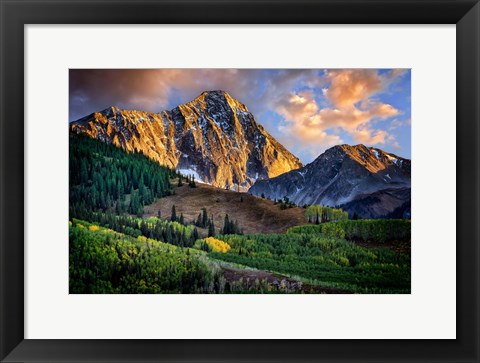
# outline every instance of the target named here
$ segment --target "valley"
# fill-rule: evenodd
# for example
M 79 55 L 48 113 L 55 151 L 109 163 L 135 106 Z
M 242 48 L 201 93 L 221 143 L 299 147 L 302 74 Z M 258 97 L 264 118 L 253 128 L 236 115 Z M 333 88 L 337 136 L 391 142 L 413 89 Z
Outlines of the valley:
M 70 293 L 182 293 L 283 294 L 410 293 L 411 256 L 410 207 L 410 160 L 364 145 L 337 145 L 328 149 L 312 162 L 304 165 L 260 125 L 244 105 L 222 90 L 203 93 L 191 102 L 161 113 L 122 110 L 114 107 L 87 116 L 70 124 L 70 203 L 69 207 L 70 259 Z

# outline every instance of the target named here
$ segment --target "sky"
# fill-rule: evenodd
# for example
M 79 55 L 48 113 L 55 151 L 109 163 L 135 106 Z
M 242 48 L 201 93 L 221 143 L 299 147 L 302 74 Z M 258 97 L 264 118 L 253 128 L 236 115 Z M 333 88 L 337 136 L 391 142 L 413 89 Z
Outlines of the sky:
M 89 114 L 115 105 L 121 108 L 153 112 L 168 110 L 192 100 L 205 90 L 223 90 L 244 104 L 266 130 L 304 163 L 309 163 L 331 146 L 344 144 L 373 146 L 406 158 L 411 158 L 411 73 L 409 69 L 107 69 L 71 69 L 69 76 L 69 122 L 74 121 Z

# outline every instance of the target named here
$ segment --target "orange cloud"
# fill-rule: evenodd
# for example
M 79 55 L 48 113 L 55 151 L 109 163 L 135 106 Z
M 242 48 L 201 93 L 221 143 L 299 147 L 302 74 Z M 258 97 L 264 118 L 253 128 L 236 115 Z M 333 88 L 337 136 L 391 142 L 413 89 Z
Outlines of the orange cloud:
M 330 134 L 318 128 L 312 128 L 305 124 L 298 123 L 294 124 L 289 124 L 285 126 L 280 126 L 279 129 L 285 136 L 278 139 L 286 146 L 300 145 L 305 146 L 307 151 L 312 157 L 316 157 L 328 147 L 343 143 L 343 140 L 338 135 Z
M 352 108 L 358 102 L 366 99 L 382 89 L 383 85 L 383 82 L 381 77 L 376 70 L 364 69 L 360 69 L 358 70 L 332 70 L 327 72 L 327 78 L 330 80 L 331 84 L 330 88 L 326 90 L 325 95 L 337 108 Z
M 304 91 L 303 92 L 291 94 L 285 101 L 277 105 L 276 112 L 283 116 L 288 124 L 280 130 L 291 135 L 295 135 L 304 142 L 310 144 L 319 143 L 330 145 L 341 142 L 340 137 L 329 133 L 326 131 L 341 128 L 350 134 L 357 142 L 374 145 L 375 144 L 384 144 L 388 136 L 387 131 L 375 130 L 371 130 L 369 125 L 372 120 L 377 119 L 385 119 L 399 114 L 399 111 L 389 104 L 360 99 L 357 101 L 363 101 L 360 109 L 351 105 L 346 108 L 320 108 L 312 91 Z
M 399 111 L 389 104 L 379 103 L 372 103 L 364 110 L 353 107 L 346 109 L 322 109 L 319 113 L 322 125 L 327 128 L 341 127 L 350 133 L 359 127 L 368 123 L 374 119 L 385 119 L 399 114 Z
M 400 114 L 400 111 L 391 105 L 373 100 L 374 95 L 383 91 L 400 76 L 405 73 L 406 69 L 395 69 L 383 74 L 371 69 L 348 69 L 344 70 L 331 70 L 325 71 L 324 76 L 322 94 L 331 105 L 330 107 L 321 108 L 316 100 L 315 94 L 310 90 L 285 95 L 275 103 L 275 111 L 284 117 L 287 124 L 281 131 L 295 136 L 310 146 L 315 143 L 338 143 L 341 139 L 328 131 L 342 129 L 351 135 L 356 142 L 372 145 L 390 143 L 394 148 L 398 144 L 393 136 L 386 131 L 372 129 L 372 122 L 379 119 L 383 120 Z
M 356 131 L 353 135 L 354 140 L 358 143 L 375 145 L 376 144 L 385 144 L 386 138 L 389 136 L 386 131 L 382 130 L 361 129 Z

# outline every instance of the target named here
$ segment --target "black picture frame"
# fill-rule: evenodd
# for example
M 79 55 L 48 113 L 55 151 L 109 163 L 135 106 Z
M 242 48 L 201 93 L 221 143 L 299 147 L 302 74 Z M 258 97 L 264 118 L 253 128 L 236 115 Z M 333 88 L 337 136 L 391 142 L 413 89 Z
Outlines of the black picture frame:
M 0 313 L 0 359 L 5 362 L 151 362 L 318 362 L 480 362 L 479 345 L 479 196 L 479 148 L 480 6 L 477 0 L 404 0 L 340 0 L 298 0 L 242 0 L 221 1 L 211 0 L 146 0 L 136 1 L 0 0 L 1 32 L 1 67 L 0 130 L 1 146 L 0 169 L 0 246 L 1 268 Z M 457 238 L 457 340 L 160 340 L 24 340 L 24 147 L 24 24 L 64 24 L 146 24 L 169 23 L 197 24 L 218 23 L 275 24 L 456 24 L 457 97 L 456 146 L 457 209 L 456 214 Z

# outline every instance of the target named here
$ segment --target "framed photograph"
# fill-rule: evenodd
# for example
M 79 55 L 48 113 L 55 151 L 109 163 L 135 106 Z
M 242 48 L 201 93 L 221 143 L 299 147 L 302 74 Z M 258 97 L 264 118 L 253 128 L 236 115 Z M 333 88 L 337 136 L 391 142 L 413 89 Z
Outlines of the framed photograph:
M 350 1 L 335 3 L 326 1 L 210 2 L 59 1 L 2 1 L 1 84 L 1 276 L 0 357 L 3 362 L 88 361 L 367 361 L 478 362 L 479 192 L 479 67 L 480 6 L 477 1 Z

